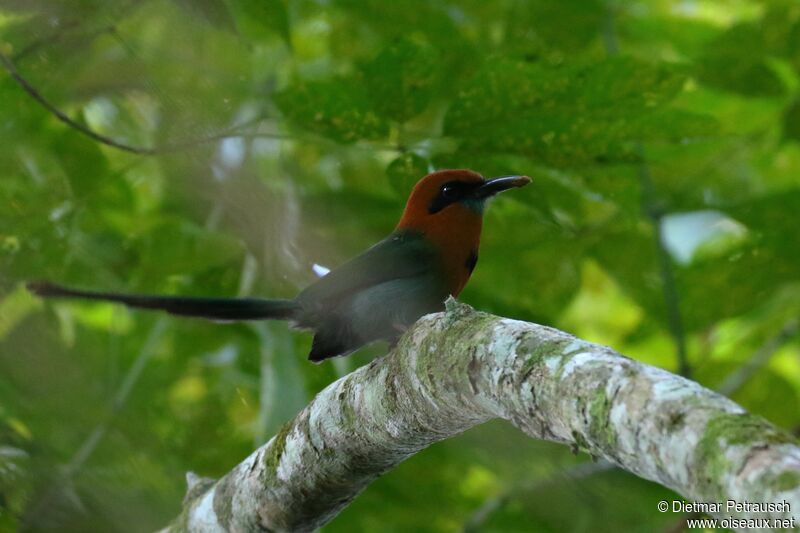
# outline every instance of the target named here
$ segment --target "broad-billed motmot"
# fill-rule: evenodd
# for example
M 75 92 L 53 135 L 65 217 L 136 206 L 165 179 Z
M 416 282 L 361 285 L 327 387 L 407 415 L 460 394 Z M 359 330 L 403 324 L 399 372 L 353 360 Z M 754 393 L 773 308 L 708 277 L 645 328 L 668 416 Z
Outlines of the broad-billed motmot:
M 333 270 L 303 290 L 294 299 L 219 298 L 136 295 L 78 290 L 44 282 L 30 282 L 27 288 L 40 296 L 113 301 L 137 308 L 163 310 L 172 314 L 221 320 L 251 320 L 266 319 L 289 320 L 294 327 L 312 330 L 314 334 L 309 360 L 318 362 L 331 357 L 345 355 L 372 341 L 383 339 L 393 342 L 421 316 L 444 309 L 444 300 L 450 295 L 457 296 L 466 284 L 477 262 L 483 211 L 487 199 L 502 191 L 528 184 L 531 180 L 525 176 L 507 176 L 486 180 L 479 174 L 469 170 L 441 170 L 425 176 L 413 188 L 399 223 L 391 234 L 353 259 Z

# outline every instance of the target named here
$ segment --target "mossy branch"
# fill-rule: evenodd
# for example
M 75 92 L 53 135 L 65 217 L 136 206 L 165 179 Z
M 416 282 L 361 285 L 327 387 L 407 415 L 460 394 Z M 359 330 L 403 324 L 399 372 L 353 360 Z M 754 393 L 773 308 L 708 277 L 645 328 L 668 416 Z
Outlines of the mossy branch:
M 329 521 L 375 479 L 421 449 L 495 417 L 505 418 L 530 436 L 566 444 L 607 460 L 637 475 L 669 487 L 693 502 L 788 502 L 790 510 L 765 515 L 800 520 L 800 447 L 795 439 L 759 417 L 750 414 L 730 400 L 680 376 L 634 361 L 609 349 L 544 326 L 483 314 L 450 300 L 447 312 L 424 316 L 389 354 L 327 386 L 309 405 L 270 440 L 221 479 L 190 492 L 181 515 L 170 528 L 175 531 L 312 531 Z M 747 517 L 766 516 L 746 511 L 732 516 Z

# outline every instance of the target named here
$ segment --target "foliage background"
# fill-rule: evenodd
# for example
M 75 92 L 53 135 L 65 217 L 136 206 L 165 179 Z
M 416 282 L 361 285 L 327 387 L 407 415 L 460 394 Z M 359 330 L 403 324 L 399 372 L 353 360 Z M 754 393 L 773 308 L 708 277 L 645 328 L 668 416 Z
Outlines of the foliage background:
M 328 383 L 383 352 L 383 345 L 317 367 L 304 361 L 311 339 L 277 324 L 216 324 L 131 311 L 110 305 L 38 302 L 21 285 L 32 277 L 112 290 L 184 294 L 289 296 L 314 278 L 314 263 L 333 267 L 391 231 L 411 185 L 430 168 L 470 167 L 488 176 L 523 172 L 535 178 L 531 186 L 498 199 L 487 212 L 481 261 L 462 300 L 489 312 L 549 324 L 716 387 L 739 368 L 748 378 L 732 397 L 790 431 L 800 426 L 800 348 L 797 341 L 800 186 L 800 6 L 794 0 L 561 0 L 446 1 L 442 0 L 181 0 L 115 1 L 1 0 L 0 52 L 42 96 L 76 123 L 66 126 L 5 72 L 0 82 L 0 530 L 145 531 L 162 527 L 179 512 L 186 470 L 217 477 L 239 462 Z M 680 516 L 657 513 L 655 503 L 670 492 L 624 473 L 586 466 L 589 457 L 528 439 L 498 421 L 426 450 L 375 483 L 324 531 L 653 531 L 677 526 Z M 135 149 L 125 151 L 88 138 L 75 125 Z

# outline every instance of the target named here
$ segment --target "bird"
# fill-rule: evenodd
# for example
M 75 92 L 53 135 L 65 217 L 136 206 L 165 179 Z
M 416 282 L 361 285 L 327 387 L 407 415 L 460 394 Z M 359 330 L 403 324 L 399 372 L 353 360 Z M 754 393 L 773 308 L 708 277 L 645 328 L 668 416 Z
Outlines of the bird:
M 448 169 L 432 172 L 420 179 L 412 189 L 399 221 L 392 233 L 363 252 L 315 281 L 291 299 L 193 297 L 131 294 L 74 289 L 46 281 L 28 282 L 27 289 L 41 297 L 109 301 L 135 308 L 165 311 L 174 315 L 231 321 L 274 319 L 289 321 L 292 328 L 312 331 L 314 336 L 308 358 L 316 364 L 332 357 L 346 355 L 373 341 L 386 340 L 393 344 L 420 316 L 443 310 L 448 296 L 457 297 L 465 286 L 477 264 L 484 209 L 488 200 L 502 191 L 525 186 L 531 181 L 529 177 L 520 175 L 504 176 L 486 179 L 479 173 L 465 169 Z

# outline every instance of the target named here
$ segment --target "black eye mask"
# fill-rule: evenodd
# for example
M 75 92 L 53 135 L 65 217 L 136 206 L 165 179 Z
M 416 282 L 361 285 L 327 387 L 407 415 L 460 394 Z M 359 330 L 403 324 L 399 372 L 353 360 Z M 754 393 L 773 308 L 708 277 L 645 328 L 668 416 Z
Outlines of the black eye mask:
M 434 214 L 440 211 L 449 205 L 470 198 L 476 189 L 483 185 L 483 182 L 450 181 L 442 185 L 440 190 L 429 206 L 428 210 L 429 214 Z

